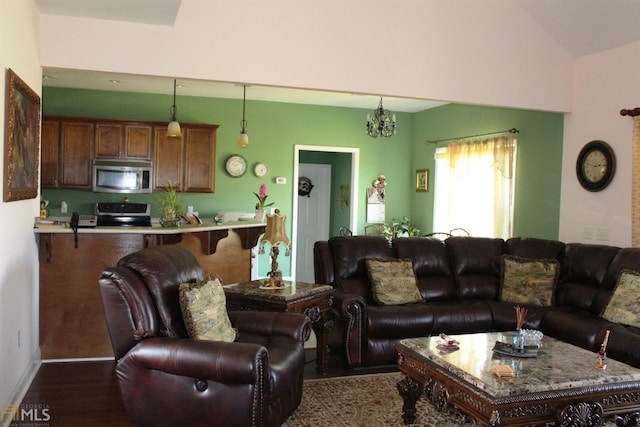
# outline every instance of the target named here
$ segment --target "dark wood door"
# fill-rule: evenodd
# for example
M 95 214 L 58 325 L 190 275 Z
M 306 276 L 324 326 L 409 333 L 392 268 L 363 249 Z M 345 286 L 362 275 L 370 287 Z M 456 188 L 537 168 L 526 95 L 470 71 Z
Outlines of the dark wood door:
M 212 193 L 215 191 L 215 160 L 216 138 L 216 130 L 209 128 L 185 128 L 185 180 L 184 191 L 189 192 Z
M 85 122 L 70 122 L 62 121 L 61 126 L 60 155 L 61 161 L 61 179 L 60 188 L 85 189 L 91 189 L 91 165 L 93 153 L 94 135 L 94 124 Z
M 41 188 L 58 188 L 59 158 L 59 149 L 60 127 L 59 121 L 49 121 L 45 120 L 42 122 L 41 139 Z
M 167 127 L 154 127 L 154 189 L 161 190 L 166 189 L 169 180 L 179 188 L 183 187 L 183 148 L 184 142 L 183 137 L 169 137 L 166 135 Z

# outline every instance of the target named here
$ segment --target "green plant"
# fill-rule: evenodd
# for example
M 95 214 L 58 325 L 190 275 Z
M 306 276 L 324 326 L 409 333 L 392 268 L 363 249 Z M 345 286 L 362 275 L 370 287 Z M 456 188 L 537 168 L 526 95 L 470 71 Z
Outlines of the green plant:
M 164 214 L 164 218 L 171 220 L 175 219 L 182 214 L 182 209 L 181 198 L 177 191 L 179 191 L 175 183 L 168 179 L 166 189 L 163 196 L 159 199 L 159 203 Z
M 396 238 L 419 236 L 421 232 L 421 230 L 413 225 L 408 217 L 404 216 L 399 220 L 395 218 L 389 223 L 384 223 L 384 232 L 387 237 L 391 239 Z

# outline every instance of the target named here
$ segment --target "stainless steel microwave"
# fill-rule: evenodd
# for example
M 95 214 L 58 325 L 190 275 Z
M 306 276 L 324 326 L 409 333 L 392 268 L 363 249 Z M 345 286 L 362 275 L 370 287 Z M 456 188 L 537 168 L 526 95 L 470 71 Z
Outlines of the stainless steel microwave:
M 152 193 L 152 186 L 151 182 L 153 169 L 152 162 L 142 161 L 112 160 L 94 160 L 93 167 L 93 183 L 92 188 L 94 192 L 125 193 Z

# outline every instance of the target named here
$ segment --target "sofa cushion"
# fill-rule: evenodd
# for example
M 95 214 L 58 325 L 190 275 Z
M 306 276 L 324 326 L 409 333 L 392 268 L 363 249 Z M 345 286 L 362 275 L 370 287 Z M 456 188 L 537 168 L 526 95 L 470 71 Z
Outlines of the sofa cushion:
M 209 277 L 205 280 L 193 283 L 182 283 L 179 288 L 179 298 L 186 328 L 190 337 L 196 339 L 230 342 L 236 341 L 237 335 L 237 330 L 233 328 L 229 319 L 226 308 L 226 297 L 220 281 L 216 278 Z
M 620 275 L 611 299 L 603 312 L 602 317 L 607 320 L 616 323 L 638 327 L 640 327 L 640 273 L 635 271 L 627 270 L 623 270 Z
M 411 259 L 381 258 L 370 258 L 365 261 L 368 273 L 372 286 L 373 299 L 380 304 L 390 305 L 410 303 L 415 302 L 422 301 L 422 297 L 418 289 Z
M 503 255 L 502 260 L 500 298 L 502 301 L 520 304 L 529 304 L 543 306 L 552 306 L 555 287 L 559 273 L 559 262 L 554 259 L 534 259 L 524 258 L 512 255 Z

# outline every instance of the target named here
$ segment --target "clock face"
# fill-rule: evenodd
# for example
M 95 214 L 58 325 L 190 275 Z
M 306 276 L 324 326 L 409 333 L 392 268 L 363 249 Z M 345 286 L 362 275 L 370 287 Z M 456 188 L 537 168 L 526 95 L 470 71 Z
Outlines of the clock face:
M 241 177 L 246 173 L 247 169 L 247 163 L 245 159 L 240 155 L 235 154 L 226 159 L 225 166 L 226 172 L 232 177 Z
M 614 175 L 615 171 L 615 156 L 613 151 L 609 145 L 602 141 L 591 141 L 583 147 L 578 157 L 576 165 L 576 172 L 579 183 L 588 191 L 599 191 L 607 187 Z
M 267 176 L 269 173 L 269 166 L 264 163 L 257 163 L 254 168 L 254 173 L 256 176 L 261 178 Z

